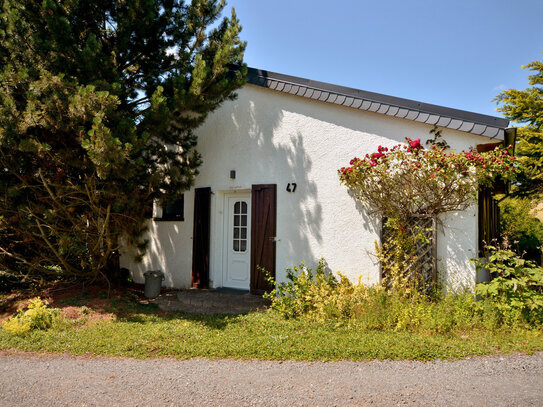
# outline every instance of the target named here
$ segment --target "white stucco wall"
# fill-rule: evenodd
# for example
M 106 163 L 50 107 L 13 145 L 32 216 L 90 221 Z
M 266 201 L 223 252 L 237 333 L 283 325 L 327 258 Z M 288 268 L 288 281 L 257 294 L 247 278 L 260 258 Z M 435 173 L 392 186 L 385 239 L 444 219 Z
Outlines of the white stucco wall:
M 198 132 L 198 150 L 203 154 L 203 162 L 195 187 L 212 187 L 210 278 L 214 287 L 222 286 L 222 261 L 223 207 L 224 192 L 239 190 L 250 191 L 252 184 L 277 184 L 277 224 L 276 271 L 278 280 L 284 279 L 284 270 L 303 261 L 313 266 L 323 256 L 332 272 L 340 271 L 356 281 L 360 275 L 364 282 L 373 283 L 379 280 L 378 264 L 374 255 L 374 243 L 378 237 L 376 220 L 366 215 L 339 182 L 337 169 L 348 164 L 352 157 L 374 152 L 378 145 L 391 146 L 403 142 L 406 137 L 421 138 L 423 144 L 430 136 L 431 126 L 415 122 L 292 96 L 251 85 L 245 85 L 236 101 L 226 103 L 210 116 Z M 191 276 L 194 190 L 185 192 L 185 222 L 150 222 L 149 250 L 142 263 L 135 264 L 127 253 L 122 256 L 122 265 L 130 269 L 136 281 L 141 282 L 143 270 L 160 269 L 166 272 L 165 286 L 183 288 L 190 287 Z M 438 233 L 439 272 L 449 284 L 473 285 L 476 273 L 468 261 L 477 254 L 477 212 L 475 206 L 467 211 L 444 216 L 445 229 Z M 443 135 L 453 150 L 460 150 L 496 140 L 451 130 L 443 130 Z M 297 183 L 297 189 L 293 194 L 286 191 L 287 183 Z M 230 180 L 230 170 L 236 170 L 236 180 Z

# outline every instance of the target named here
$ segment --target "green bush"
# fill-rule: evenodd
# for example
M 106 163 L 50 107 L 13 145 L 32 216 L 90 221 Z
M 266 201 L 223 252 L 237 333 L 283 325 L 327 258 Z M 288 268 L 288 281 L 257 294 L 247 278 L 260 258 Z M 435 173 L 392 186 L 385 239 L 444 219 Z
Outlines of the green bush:
M 480 259 L 476 261 L 476 268 L 488 270 L 492 278 L 489 282 L 478 284 L 475 292 L 485 299 L 492 301 L 496 309 L 496 316 L 503 324 L 526 323 L 530 324 L 543 323 L 543 269 L 532 262 L 521 258 L 511 250 L 490 246 L 486 246 L 490 253 L 488 259 Z
M 271 310 L 278 313 L 285 318 L 296 318 L 324 322 L 355 324 L 364 330 L 388 330 L 439 333 L 477 329 L 488 329 L 493 330 L 520 324 L 533 326 L 542 322 L 543 297 L 540 290 L 542 278 L 541 269 L 516 257 L 516 261 L 523 265 L 522 277 L 518 272 L 515 279 L 520 281 L 498 279 L 491 283 L 478 285 L 476 291 L 482 298 L 477 301 L 474 294 L 469 292 L 459 293 L 450 292 L 442 295 L 429 297 L 416 291 L 406 295 L 404 290 L 386 290 L 380 285 L 368 286 L 360 283 L 352 284 L 348 278 L 340 274 L 336 277 L 326 272 L 324 259 L 320 261 L 315 271 L 302 264 L 286 271 L 287 282 L 277 283 L 276 288 L 267 296 L 271 301 Z M 496 258 L 491 256 L 491 262 L 496 262 Z M 511 251 L 508 256 L 515 256 Z
M 58 313 L 58 309 L 51 309 L 47 308 L 47 301 L 42 301 L 39 296 L 30 300 L 30 303 L 26 311 L 20 310 L 6 321 L 2 324 L 3 329 L 12 334 L 23 334 L 36 329 L 47 329 L 51 327 L 55 318 Z
M 321 258 L 315 271 L 306 267 L 303 262 L 298 266 L 286 270 L 286 274 L 287 282 L 277 283 L 272 278 L 268 278 L 275 289 L 263 296 L 271 300 L 271 308 L 279 313 L 286 318 L 295 318 L 302 315 L 313 314 L 318 308 L 322 310 L 323 302 L 318 300 L 323 296 L 328 296 L 337 286 L 337 279 L 331 274 L 326 272 L 325 260 Z

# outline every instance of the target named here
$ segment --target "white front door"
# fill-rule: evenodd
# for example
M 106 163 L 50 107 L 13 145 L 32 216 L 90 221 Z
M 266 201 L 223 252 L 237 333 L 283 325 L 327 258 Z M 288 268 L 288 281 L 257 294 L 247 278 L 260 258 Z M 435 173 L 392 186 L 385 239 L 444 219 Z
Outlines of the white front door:
M 251 218 L 250 207 L 250 194 L 243 193 L 225 194 L 225 231 L 224 235 L 225 261 L 223 271 L 223 286 L 249 290 L 250 286 L 250 268 L 251 264 L 250 251 L 250 222 Z

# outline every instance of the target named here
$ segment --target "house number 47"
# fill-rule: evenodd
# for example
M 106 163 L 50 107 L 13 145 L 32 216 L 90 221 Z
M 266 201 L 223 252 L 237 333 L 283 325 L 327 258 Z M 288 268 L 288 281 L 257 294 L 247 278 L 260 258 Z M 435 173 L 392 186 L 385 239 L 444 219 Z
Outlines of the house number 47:
M 287 192 L 295 192 L 297 185 L 296 183 L 288 183 L 286 189 Z

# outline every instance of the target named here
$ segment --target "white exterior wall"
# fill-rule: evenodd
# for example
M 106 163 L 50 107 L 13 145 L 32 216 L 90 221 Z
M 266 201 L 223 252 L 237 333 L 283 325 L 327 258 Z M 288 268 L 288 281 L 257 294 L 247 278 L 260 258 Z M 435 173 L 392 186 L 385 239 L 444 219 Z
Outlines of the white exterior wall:
M 349 196 L 347 188 L 340 184 L 337 169 L 347 165 L 352 157 L 374 152 L 378 145 L 391 146 L 404 142 L 405 137 L 421 138 L 422 144 L 430 137 L 431 126 L 424 124 L 297 97 L 246 84 L 236 101 L 226 103 L 210 116 L 198 132 L 198 150 L 202 153 L 203 163 L 195 187 L 211 187 L 211 225 L 210 278 L 212 287 L 222 286 L 223 253 L 223 204 L 225 191 L 250 191 L 253 184 L 277 184 L 277 227 L 276 270 L 278 281 L 284 280 L 286 268 L 299 264 L 303 259 L 309 267 L 323 256 L 332 272 L 340 271 L 355 281 L 361 276 L 363 282 L 374 283 L 379 280 L 379 266 L 374 254 L 374 243 L 378 237 L 378 223 L 361 210 L 359 204 Z M 161 268 L 166 274 L 165 286 L 183 288 L 190 287 L 191 278 L 194 190 L 185 192 L 185 222 L 151 222 L 148 237 L 150 241 L 149 250 L 142 263 L 135 264 L 127 253 L 122 256 L 122 266 L 130 268 L 136 282 L 143 282 L 142 271 Z M 450 284 L 472 286 L 475 280 L 475 270 L 468 260 L 476 256 L 477 242 L 477 213 L 475 204 L 469 211 L 443 216 L 446 229 L 438 233 L 439 274 Z M 442 134 L 453 150 L 459 151 L 479 144 L 496 141 L 481 136 L 445 129 Z M 293 194 L 286 191 L 287 183 L 297 183 L 297 190 Z M 236 179 L 230 180 L 230 170 L 236 170 Z

